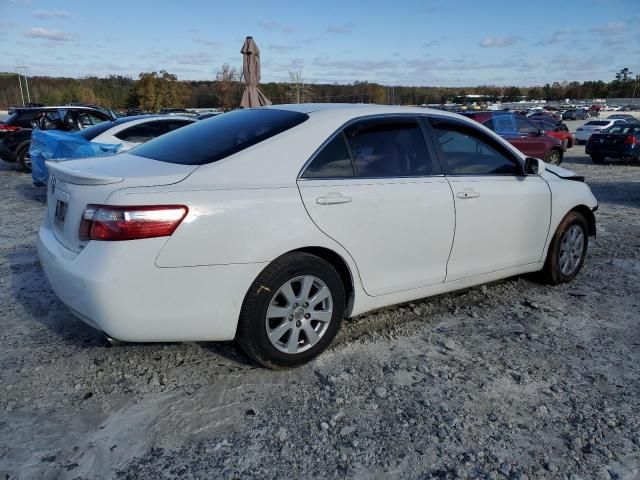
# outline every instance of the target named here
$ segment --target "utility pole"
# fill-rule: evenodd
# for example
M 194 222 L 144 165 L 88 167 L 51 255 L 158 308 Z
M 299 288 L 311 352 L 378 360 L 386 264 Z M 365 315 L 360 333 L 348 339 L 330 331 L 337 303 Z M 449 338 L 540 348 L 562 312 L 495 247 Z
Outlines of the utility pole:
M 25 106 L 23 89 L 22 87 L 21 76 L 19 72 L 19 70 L 17 73 L 18 77 L 20 90 L 22 102 L 22 106 L 24 107 Z
M 31 104 L 30 91 L 29 93 L 28 81 L 28 77 L 27 73 L 28 71 L 28 67 L 24 66 L 19 66 L 15 68 L 18 72 L 19 79 L 20 81 L 20 75 L 24 77 L 25 86 L 27 95 L 27 102 Z M 24 95 L 23 97 L 23 107 L 24 105 Z

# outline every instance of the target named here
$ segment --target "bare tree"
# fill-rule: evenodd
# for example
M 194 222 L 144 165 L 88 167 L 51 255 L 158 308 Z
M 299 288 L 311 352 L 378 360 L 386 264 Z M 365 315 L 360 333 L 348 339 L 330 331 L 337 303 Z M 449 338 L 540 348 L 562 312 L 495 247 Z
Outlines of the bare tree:
M 236 68 L 226 63 L 222 65 L 221 69 L 216 76 L 217 83 L 216 84 L 216 92 L 221 104 L 223 110 L 226 111 L 234 106 L 234 97 L 238 75 Z
M 310 87 L 305 84 L 301 69 L 289 72 L 290 81 L 288 87 L 287 96 L 292 103 L 304 103 L 310 99 L 313 93 Z

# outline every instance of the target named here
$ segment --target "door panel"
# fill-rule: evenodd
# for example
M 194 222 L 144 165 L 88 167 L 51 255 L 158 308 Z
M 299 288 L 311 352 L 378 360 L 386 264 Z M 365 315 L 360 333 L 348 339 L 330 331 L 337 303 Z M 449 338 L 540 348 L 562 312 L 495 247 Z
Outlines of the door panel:
M 456 226 L 454 243 L 447 267 L 447 282 L 537 262 L 541 259 L 549 228 L 551 213 L 551 193 L 547 183 L 540 176 L 528 176 L 524 174 L 520 159 L 490 135 L 472 125 L 445 119 L 431 119 L 432 134 L 439 157 L 451 186 L 455 198 Z
M 455 196 L 456 220 L 455 240 L 447 268 L 447 282 L 541 261 L 548 232 L 551 212 L 551 197 L 549 187 L 543 179 L 537 176 L 518 177 L 514 176 L 480 176 L 476 177 L 450 177 L 449 180 Z
M 355 260 L 366 292 L 371 295 L 381 295 L 441 283 L 445 280 L 447 260 L 452 246 L 455 223 L 454 203 L 450 186 L 443 176 L 417 178 L 299 180 L 299 187 L 305 207 L 315 224 L 326 234 L 342 245 Z

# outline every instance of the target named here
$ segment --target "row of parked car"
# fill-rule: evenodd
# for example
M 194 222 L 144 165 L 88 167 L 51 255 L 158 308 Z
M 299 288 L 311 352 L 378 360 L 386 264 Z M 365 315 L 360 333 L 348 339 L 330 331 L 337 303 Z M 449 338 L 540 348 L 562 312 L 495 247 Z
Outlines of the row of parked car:
M 602 163 L 607 158 L 621 159 L 627 161 L 640 161 L 640 123 L 637 118 L 629 114 L 614 114 L 605 119 L 592 119 L 576 129 L 575 136 L 569 131 L 568 126 L 558 119 L 554 112 L 542 111 L 527 115 L 523 112 L 497 111 L 499 112 L 481 112 L 465 113 L 465 115 L 481 123 L 500 135 L 527 155 L 543 159 L 548 163 L 557 165 L 561 163 L 564 152 L 576 144 L 586 144 L 586 151 L 594 163 Z
M 183 115 L 171 108 L 158 114 L 142 114 L 119 117 L 111 110 L 95 106 L 45 106 L 39 107 L 15 108 L 4 122 L 0 123 L 0 159 L 11 162 L 19 162 L 27 173 L 32 171 L 32 157 L 30 153 L 33 131 L 73 132 L 75 137 L 66 137 L 77 145 L 81 145 L 83 141 L 103 145 L 118 145 L 118 151 L 125 151 L 152 139 L 203 118 L 208 118 L 207 114 L 196 116 Z M 57 136 L 57 140 L 62 141 L 63 137 Z M 88 150 L 84 148 L 85 155 Z

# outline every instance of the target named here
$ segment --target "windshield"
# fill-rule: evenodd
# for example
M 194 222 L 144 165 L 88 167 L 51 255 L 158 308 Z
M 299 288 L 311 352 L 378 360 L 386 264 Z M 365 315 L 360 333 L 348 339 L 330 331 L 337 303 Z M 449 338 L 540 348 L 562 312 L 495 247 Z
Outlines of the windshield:
M 170 163 L 196 165 L 211 163 L 231 155 L 300 124 L 309 117 L 305 114 L 283 110 L 267 109 L 246 109 L 223 114 L 193 124 L 179 129 L 150 141 L 132 150 L 134 155 Z

